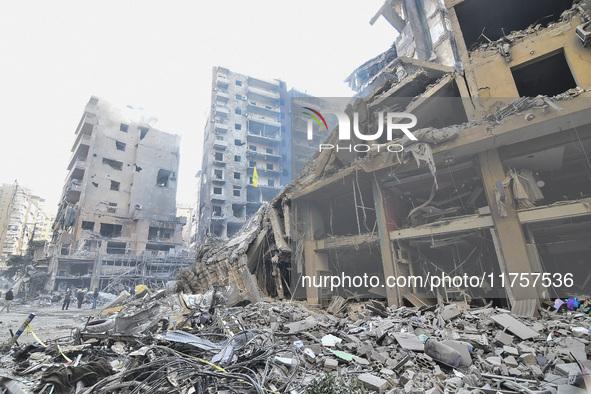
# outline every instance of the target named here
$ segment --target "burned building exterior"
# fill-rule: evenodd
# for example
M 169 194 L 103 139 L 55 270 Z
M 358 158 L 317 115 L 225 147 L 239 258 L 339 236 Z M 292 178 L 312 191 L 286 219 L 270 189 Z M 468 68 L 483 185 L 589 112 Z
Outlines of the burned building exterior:
M 282 137 L 289 122 L 289 102 L 285 82 L 277 80 L 264 80 L 236 73 L 222 67 L 214 67 L 212 78 L 212 104 L 209 120 L 204 129 L 204 151 L 202 168 L 200 176 L 200 198 L 198 210 L 198 243 L 203 241 L 206 234 L 211 233 L 223 238 L 231 237 L 259 208 L 263 202 L 271 201 L 286 183 L 291 180 L 289 163 L 285 161 L 286 143 Z M 253 183 L 255 168 L 258 176 L 256 187 Z
M 73 286 L 95 288 L 104 287 L 115 279 L 120 280 L 127 275 L 132 282 L 136 279 L 154 277 L 168 278 L 178 262 L 176 249 L 182 247 L 182 228 L 185 220 L 176 216 L 176 195 L 180 137 L 157 130 L 151 126 L 153 119 L 145 119 L 141 112 L 130 108 L 120 109 L 97 97 L 92 97 L 86 107 L 77 129 L 58 213 L 53 228 L 54 252 L 47 262 L 51 278 L 48 288 Z
M 244 260 L 228 252 L 219 252 L 226 262 L 234 260 L 241 273 L 247 269 L 257 279 L 262 293 L 279 297 L 290 293 L 314 304 L 327 302 L 333 295 L 386 298 L 389 304 L 423 305 L 431 300 L 446 300 L 482 297 L 530 314 L 540 298 L 589 293 L 589 275 L 585 265 L 591 246 L 591 164 L 589 160 L 591 129 L 591 49 L 586 38 L 589 7 L 583 3 L 546 1 L 538 2 L 504 2 L 502 8 L 495 2 L 481 0 L 416 2 L 387 0 L 374 19 L 383 16 L 401 33 L 391 49 L 357 69 L 347 80 L 360 96 L 344 112 L 367 135 L 340 141 L 341 123 L 324 143 L 333 149 L 320 149 L 297 179 L 266 207 L 258 238 L 241 233 L 239 240 L 252 239 Z M 418 123 L 411 128 L 416 141 L 399 132 L 389 141 L 385 132 L 369 138 L 378 128 L 379 113 L 414 114 Z M 375 276 L 379 282 L 333 286 L 310 279 L 344 275 L 352 277 Z M 480 278 L 474 283 L 430 282 L 428 278 L 448 276 Z M 211 284 L 204 272 L 205 262 L 198 262 L 192 273 L 206 284 Z M 196 287 L 186 280 L 179 288 L 188 292 Z M 217 260 L 209 251 L 207 265 Z M 388 149 L 403 146 L 405 151 Z

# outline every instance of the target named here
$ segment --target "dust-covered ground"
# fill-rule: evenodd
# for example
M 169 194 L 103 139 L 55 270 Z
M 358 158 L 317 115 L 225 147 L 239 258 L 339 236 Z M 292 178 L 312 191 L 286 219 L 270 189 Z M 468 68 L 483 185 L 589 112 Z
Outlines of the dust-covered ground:
M 31 328 L 41 341 L 55 340 L 63 338 L 64 342 L 68 342 L 67 338 L 71 337 L 72 330 L 85 324 L 89 316 L 95 316 L 101 309 L 91 309 L 91 305 L 87 303 L 83 304 L 82 308 L 78 309 L 75 303 L 71 303 L 68 310 L 61 310 L 61 303 L 48 306 L 39 306 L 36 302 L 27 303 L 17 300 L 11 305 L 10 313 L 3 311 L 0 315 L 0 345 L 6 343 L 10 337 L 10 330 L 16 333 L 31 312 L 35 314 L 35 318 L 30 323 Z M 11 358 L 5 350 L 0 350 L 0 376 L 10 377 L 15 379 L 29 393 L 36 385 L 42 371 L 39 371 L 39 377 L 35 374 L 25 377 L 13 375 L 14 365 Z M 37 342 L 33 335 L 29 334 L 25 330 L 17 342 L 23 346 Z

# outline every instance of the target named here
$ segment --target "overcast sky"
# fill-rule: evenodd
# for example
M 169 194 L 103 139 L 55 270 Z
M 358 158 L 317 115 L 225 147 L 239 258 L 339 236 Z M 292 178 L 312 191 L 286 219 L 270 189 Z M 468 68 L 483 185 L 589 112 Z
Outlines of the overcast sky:
M 351 92 L 343 80 L 359 65 L 389 48 L 394 40 L 395 30 L 381 17 L 372 27 L 368 22 L 385 0 L 314 0 L 170 1 L 157 0 L 41 1 L 1 0 L 0 5 L 0 170 L 0 183 L 18 183 L 46 199 L 46 208 L 54 212 L 61 193 L 75 130 L 90 96 L 94 95 L 121 106 L 143 107 L 147 115 L 158 118 L 155 128 L 181 136 L 181 156 L 177 202 L 194 203 L 195 173 L 200 169 L 203 131 L 210 102 L 212 65 L 221 65 L 239 73 L 267 79 L 281 78 L 291 87 L 319 96 L 350 96 Z

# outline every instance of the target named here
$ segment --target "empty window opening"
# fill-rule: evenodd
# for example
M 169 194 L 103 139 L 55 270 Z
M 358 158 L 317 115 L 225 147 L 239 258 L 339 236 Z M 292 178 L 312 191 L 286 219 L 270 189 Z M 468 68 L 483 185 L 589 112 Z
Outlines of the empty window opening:
M 128 127 L 130 127 L 126 124 L 122 123 L 120 125 L 120 131 L 124 132 L 128 132 Z
M 228 223 L 227 228 L 227 235 L 228 237 L 232 237 L 242 228 L 242 224 L 240 223 Z
M 273 149 L 271 148 L 266 148 L 266 153 L 269 154 L 273 154 Z
M 125 151 L 126 147 L 126 144 L 122 142 L 118 141 L 115 142 L 116 146 L 116 149 L 121 151 Z
M 156 181 L 157 186 L 163 187 L 167 187 L 169 184 L 169 180 L 173 172 L 161 169 L 158 172 L 157 179 L 157 183 Z
M 224 233 L 225 227 L 223 224 L 212 224 L 211 227 L 211 233 L 219 237 L 222 237 Z
M 100 226 L 100 235 L 104 237 L 113 238 L 120 237 L 122 233 L 122 225 L 111 224 L 107 223 L 101 223 Z
M 249 166 L 252 167 L 256 167 L 256 161 L 249 161 Z
M 238 172 L 234 172 L 234 179 L 238 179 L 237 180 L 241 179 L 241 173 Z
M 242 100 L 242 96 L 240 94 L 236 94 L 236 99 L 238 100 Z
M 244 145 L 244 142 L 238 139 L 235 139 L 234 143 L 236 146 L 240 146 Z
M 455 10 L 466 45 L 469 50 L 474 49 L 478 45 L 489 42 L 482 34 L 492 41 L 498 40 L 512 31 L 523 30 L 531 25 L 540 23 L 545 26 L 558 20 L 562 12 L 572 7 L 572 0 L 494 0 L 466 0 L 455 6 Z
M 220 187 L 214 187 L 213 189 L 213 193 L 219 195 L 223 194 L 222 193 L 222 188 Z
M 269 179 L 268 182 L 268 186 L 273 187 L 275 186 L 275 181 L 271 179 Z
M 140 132 L 140 140 L 145 138 L 149 130 L 149 128 L 141 127 L 139 128 Z
M 250 145 L 249 148 L 251 151 L 255 151 L 255 152 L 257 151 L 257 147 L 254 145 Z
M 214 178 L 217 179 L 221 179 L 219 180 L 223 179 L 223 171 L 221 170 L 216 169 L 215 171 L 214 169 Z
M 511 69 L 519 95 L 522 97 L 535 97 L 539 95 L 553 96 L 564 92 L 577 86 L 569 66 L 562 50 L 560 52 L 550 56 L 539 60 L 537 59 L 524 65 L 517 66 Z
M 94 227 L 95 223 L 91 221 L 82 221 L 81 229 L 84 230 L 94 231 Z
M 242 81 L 236 80 L 236 85 L 238 86 L 242 86 Z
M 246 208 L 245 204 L 232 204 L 232 206 L 233 216 L 239 218 L 245 218 L 246 216 Z
M 169 250 L 174 249 L 174 247 L 173 245 L 153 244 L 148 244 L 150 243 L 146 244 L 146 251 L 166 252 L 171 251 Z
M 233 186 L 233 196 L 238 197 L 240 197 L 241 193 L 241 187 L 239 186 Z
M 213 216 L 216 217 L 222 217 L 222 207 L 220 206 L 215 206 L 214 204 L 213 209 Z
M 237 162 L 241 162 L 241 156 L 235 155 L 234 157 L 234 161 Z
M 241 130 L 241 124 L 235 123 L 235 129 L 237 130 Z
M 110 190 L 115 191 L 119 191 L 120 189 L 120 182 L 117 182 L 112 180 L 109 182 L 111 182 L 110 186 Z
M 266 166 L 267 170 L 272 170 L 274 169 L 274 165 L 271 163 L 267 163 Z
M 236 108 L 235 110 L 235 114 L 241 115 L 241 113 L 242 113 L 240 108 Z
M 260 189 L 253 187 L 247 187 L 247 202 L 255 202 L 257 203 L 261 201 L 261 194 Z M 250 179 L 250 183 L 252 184 L 252 176 Z
M 108 165 L 112 168 L 121 172 L 123 164 L 122 162 L 106 158 L 102 158 L 102 163 Z
M 165 228 L 159 227 L 155 227 L 149 226 L 148 240 L 154 241 L 152 240 L 168 240 L 172 239 L 174 234 L 174 230 L 172 229 Z
M 217 161 L 223 161 L 223 153 L 219 152 L 215 152 L 214 155 L 214 160 Z
M 107 245 L 107 253 L 110 254 L 125 254 L 127 249 L 127 244 L 124 242 L 108 242 Z

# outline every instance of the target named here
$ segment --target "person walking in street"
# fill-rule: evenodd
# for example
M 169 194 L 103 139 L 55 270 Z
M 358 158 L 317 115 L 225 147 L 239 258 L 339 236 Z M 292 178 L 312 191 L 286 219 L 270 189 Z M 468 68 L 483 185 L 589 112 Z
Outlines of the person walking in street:
M 91 309 L 96 309 L 98 300 L 99 292 L 96 288 L 93 294 L 93 305 Z
M 9 312 L 9 308 L 14 298 L 14 295 L 11 287 L 6 293 L 5 296 L 5 302 L 3 307 L 0 311 L 0 314 L 5 308 L 8 314 Z
M 78 301 L 78 309 L 82 309 L 81 308 L 84 298 L 85 292 L 81 289 L 77 291 L 76 296 L 76 297 Z
M 71 290 L 69 289 L 67 289 L 62 307 L 62 310 L 68 310 L 70 304 L 71 298 Z

